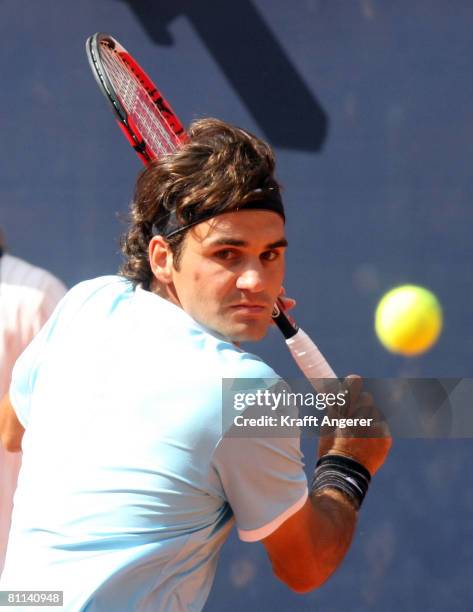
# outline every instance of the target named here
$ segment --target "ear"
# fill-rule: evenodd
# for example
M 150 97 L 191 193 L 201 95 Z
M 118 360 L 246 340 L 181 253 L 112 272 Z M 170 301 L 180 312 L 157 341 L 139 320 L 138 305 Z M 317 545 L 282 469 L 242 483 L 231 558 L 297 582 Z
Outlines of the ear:
M 160 283 L 169 284 L 172 282 L 172 278 L 173 256 L 169 245 L 163 236 L 158 235 L 152 238 L 149 244 L 149 260 L 151 269 L 154 276 Z

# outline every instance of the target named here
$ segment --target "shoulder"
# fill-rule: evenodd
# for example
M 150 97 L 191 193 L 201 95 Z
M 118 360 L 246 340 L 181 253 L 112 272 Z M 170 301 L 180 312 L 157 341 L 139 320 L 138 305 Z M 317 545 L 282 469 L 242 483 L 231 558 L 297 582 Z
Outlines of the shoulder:
M 259 357 L 255 354 L 244 350 L 234 344 L 231 340 L 209 330 L 201 326 L 197 323 L 193 322 L 194 326 L 191 332 L 193 343 L 196 348 L 201 355 L 202 360 L 212 365 L 213 373 L 222 378 L 237 378 L 252 379 L 279 378 L 272 368 Z
M 227 338 L 205 327 L 194 319 L 181 308 L 153 293 L 142 289 L 138 287 L 135 292 L 135 302 L 141 319 L 145 325 L 152 319 L 154 323 L 147 333 L 162 347 L 166 347 L 170 360 L 176 355 L 180 363 L 184 364 L 188 359 L 193 361 L 193 371 L 198 370 L 206 373 L 206 377 L 273 378 L 278 376 L 261 358 L 254 354 L 240 349 Z
M 115 275 L 106 275 L 82 281 L 72 287 L 67 293 L 68 299 L 72 300 L 76 299 L 85 301 L 96 298 L 106 300 L 114 299 L 118 296 L 125 296 L 133 292 L 133 288 L 130 282 L 122 277 Z
M 252 379 L 275 379 L 279 377 L 271 367 L 257 355 L 246 351 L 240 350 L 229 342 L 228 347 L 222 351 L 219 351 L 222 373 L 230 375 L 234 377 Z
M 101 313 L 105 316 L 113 310 L 121 302 L 128 299 L 133 292 L 133 288 L 131 284 L 123 278 L 116 276 L 103 276 L 83 281 L 73 286 L 66 294 L 59 305 L 58 314 L 61 319 L 70 319 L 81 313 L 87 317 L 90 312 L 94 316 Z

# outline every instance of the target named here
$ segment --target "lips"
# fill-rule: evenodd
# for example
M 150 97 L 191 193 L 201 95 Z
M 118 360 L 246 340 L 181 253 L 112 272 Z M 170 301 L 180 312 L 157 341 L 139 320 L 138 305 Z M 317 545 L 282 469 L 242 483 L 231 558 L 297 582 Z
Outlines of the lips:
M 231 306 L 230 308 L 235 311 L 244 314 L 256 314 L 263 313 L 268 311 L 268 307 L 267 305 L 248 303 L 242 303 L 236 304 Z

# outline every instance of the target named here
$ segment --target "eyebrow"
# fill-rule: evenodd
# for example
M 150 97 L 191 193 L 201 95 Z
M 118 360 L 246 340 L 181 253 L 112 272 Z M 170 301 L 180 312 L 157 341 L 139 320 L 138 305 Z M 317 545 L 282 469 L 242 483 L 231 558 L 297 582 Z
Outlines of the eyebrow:
M 210 247 L 221 246 L 226 246 L 245 247 L 249 245 L 248 241 L 227 237 L 222 237 L 210 242 L 208 246 Z M 272 249 L 286 247 L 288 246 L 288 242 L 284 237 L 274 242 L 265 245 L 264 249 Z

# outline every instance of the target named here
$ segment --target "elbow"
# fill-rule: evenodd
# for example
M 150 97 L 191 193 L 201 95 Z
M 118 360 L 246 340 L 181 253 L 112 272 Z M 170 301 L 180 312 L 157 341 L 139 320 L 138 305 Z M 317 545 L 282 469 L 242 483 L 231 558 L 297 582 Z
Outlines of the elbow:
M 309 567 L 303 567 L 298 572 L 289 574 L 290 573 L 274 570 L 275 576 L 289 588 L 289 589 L 298 594 L 305 594 L 313 591 L 321 587 L 329 578 L 335 570 L 335 567 L 330 571 L 321 571 L 320 567 L 315 571 L 309 571 Z
M 324 582 L 315 581 L 303 582 L 305 581 L 300 582 L 296 582 L 298 583 L 286 584 L 290 590 L 297 594 L 306 594 L 311 592 L 315 590 L 321 586 Z

